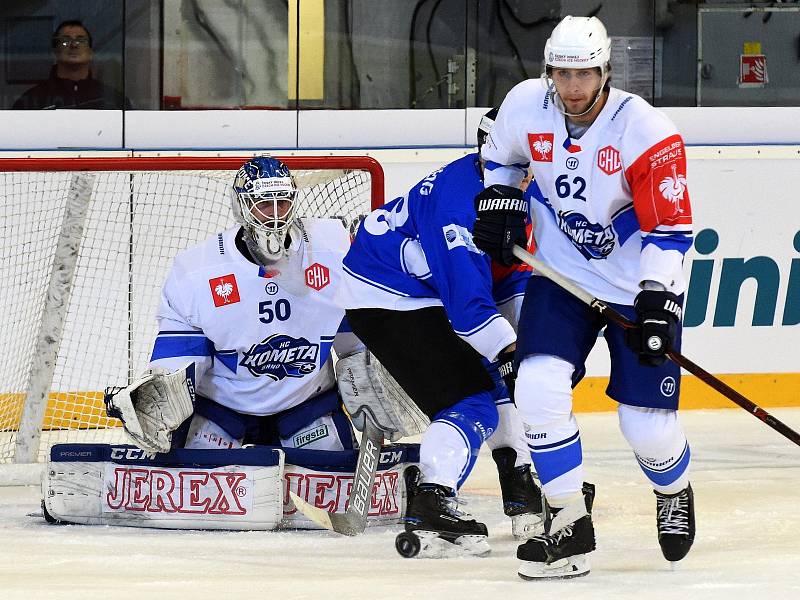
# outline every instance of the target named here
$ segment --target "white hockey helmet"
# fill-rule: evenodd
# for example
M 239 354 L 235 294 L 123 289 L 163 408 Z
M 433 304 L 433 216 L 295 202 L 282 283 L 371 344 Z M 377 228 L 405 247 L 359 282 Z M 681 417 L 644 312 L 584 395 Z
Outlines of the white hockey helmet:
M 544 56 L 546 67 L 579 69 L 599 67 L 604 73 L 611 58 L 611 43 L 605 27 L 597 17 L 580 17 L 566 16 L 556 25 L 545 45 Z
M 254 257 L 261 263 L 274 262 L 286 254 L 286 237 L 294 220 L 297 189 L 294 179 L 289 170 L 281 161 L 269 156 L 256 156 L 244 164 L 237 173 L 231 190 L 233 214 L 237 222 L 244 227 L 245 241 Z
M 591 112 L 600 99 L 608 81 L 610 70 L 611 42 L 601 21 L 595 17 L 579 17 L 567 16 L 557 24 L 545 45 L 544 55 L 546 68 L 546 80 L 555 108 L 568 117 L 580 117 Z M 594 69 L 600 69 L 600 84 L 593 100 L 585 110 L 579 113 L 568 112 L 557 92 L 555 85 L 550 79 L 551 69 Z

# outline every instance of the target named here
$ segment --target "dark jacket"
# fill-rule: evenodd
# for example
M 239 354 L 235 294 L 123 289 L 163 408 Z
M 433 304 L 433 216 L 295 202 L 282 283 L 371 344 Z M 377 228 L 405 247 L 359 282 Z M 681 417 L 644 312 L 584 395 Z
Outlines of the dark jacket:
M 59 78 L 56 74 L 55 64 L 51 70 L 49 78 L 28 90 L 13 104 L 12 109 L 53 109 L 58 108 L 101 109 L 131 109 L 130 101 L 119 92 L 105 85 L 93 78 L 90 73 L 88 78 L 76 81 Z

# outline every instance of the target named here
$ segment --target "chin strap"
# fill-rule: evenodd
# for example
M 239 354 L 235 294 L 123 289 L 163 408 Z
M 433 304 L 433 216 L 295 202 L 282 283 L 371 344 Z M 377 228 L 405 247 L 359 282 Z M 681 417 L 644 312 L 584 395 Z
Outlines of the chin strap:
M 589 113 L 595 106 L 601 97 L 608 77 L 608 72 L 603 67 L 603 72 L 601 78 L 601 82 L 596 94 L 594 100 L 586 110 L 580 113 L 571 113 L 566 110 L 562 100 L 556 90 L 555 85 L 548 77 L 548 89 L 556 109 L 562 114 L 567 117 L 580 117 Z

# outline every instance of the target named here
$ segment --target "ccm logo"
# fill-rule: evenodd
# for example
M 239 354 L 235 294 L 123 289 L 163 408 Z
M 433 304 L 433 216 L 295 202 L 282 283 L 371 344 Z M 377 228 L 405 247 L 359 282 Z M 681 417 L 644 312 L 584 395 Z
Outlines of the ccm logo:
M 153 453 L 149 453 L 139 448 L 129 448 L 113 447 L 110 456 L 112 460 L 144 460 L 152 458 L 155 454 Z

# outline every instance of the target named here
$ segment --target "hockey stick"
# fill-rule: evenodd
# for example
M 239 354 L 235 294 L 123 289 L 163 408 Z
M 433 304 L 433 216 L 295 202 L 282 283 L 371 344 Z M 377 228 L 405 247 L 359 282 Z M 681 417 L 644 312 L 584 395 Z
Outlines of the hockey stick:
M 365 423 L 356 465 L 353 484 L 348 499 L 348 507 L 344 513 L 329 513 L 306 502 L 290 491 L 291 497 L 296 507 L 306 516 L 314 522 L 327 529 L 349 536 L 354 536 L 363 532 L 366 527 L 368 513 L 371 503 L 373 487 L 383 440 L 383 432 L 375 426 L 368 416 Z
M 800 434 L 757 405 L 674 349 L 667 351 L 667 356 L 676 364 L 695 376 L 736 404 L 794 443 L 800 446 Z M 517 258 L 532 267 L 540 274 L 546 277 L 624 329 L 630 329 L 636 327 L 632 321 L 567 278 L 545 265 L 526 250 L 518 246 L 514 246 L 513 253 Z

